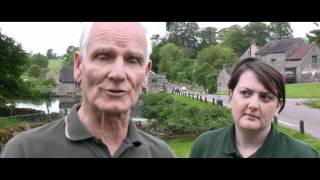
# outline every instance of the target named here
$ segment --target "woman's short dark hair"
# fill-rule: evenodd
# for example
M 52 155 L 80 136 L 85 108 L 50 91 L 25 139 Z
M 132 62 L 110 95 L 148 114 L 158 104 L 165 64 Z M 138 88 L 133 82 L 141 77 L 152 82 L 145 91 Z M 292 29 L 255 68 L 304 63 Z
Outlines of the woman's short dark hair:
M 235 88 L 238 82 L 241 75 L 248 70 L 252 71 L 267 90 L 277 97 L 279 102 L 283 101 L 282 102 L 282 105 L 279 111 L 279 113 L 281 112 L 285 105 L 285 88 L 284 81 L 282 76 L 276 69 L 269 65 L 255 58 L 246 58 L 242 60 L 235 66 L 235 67 L 231 75 L 231 77 L 228 83 L 228 88 L 232 90 L 232 92 Z

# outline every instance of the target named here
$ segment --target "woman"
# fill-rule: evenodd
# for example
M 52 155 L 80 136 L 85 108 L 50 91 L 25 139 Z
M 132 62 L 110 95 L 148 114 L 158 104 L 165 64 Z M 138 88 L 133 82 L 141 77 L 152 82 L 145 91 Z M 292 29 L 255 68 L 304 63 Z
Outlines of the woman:
M 277 130 L 272 123 L 273 118 L 278 116 L 285 104 L 285 89 L 283 80 L 281 74 L 272 67 L 254 58 L 248 58 L 241 61 L 234 69 L 228 84 L 229 92 L 229 99 L 232 115 L 235 123 L 229 127 L 206 132 L 199 136 L 194 143 L 191 152 L 191 158 L 212 158 L 267 158 L 271 157 L 276 158 L 287 158 L 304 157 L 306 158 L 319 157 L 316 151 L 306 144 L 287 135 Z

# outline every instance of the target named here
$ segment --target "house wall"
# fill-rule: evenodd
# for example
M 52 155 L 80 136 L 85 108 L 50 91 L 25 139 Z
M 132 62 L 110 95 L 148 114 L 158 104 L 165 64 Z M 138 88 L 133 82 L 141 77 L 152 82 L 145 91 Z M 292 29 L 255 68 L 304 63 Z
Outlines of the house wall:
M 166 77 L 165 75 L 157 74 L 150 74 L 148 81 L 148 85 L 147 90 L 148 93 L 154 93 L 164 90 L 164 84 L 166 87 L 167 82 Z
M 305 55 L 301 60 L 300 69 L 300 82 L 320 82 L 320 49 L 318 46 L 314 45 L 312 47 Z M 312 57 L 313 55 L 317 55 L 318 60 L 317 64 L 312 64 Z
M 229 88 L 228 87 L 227 85 L 230 78 L 230 76 L 224 68 L 219 75 L 217 79 L 217 93 L 223 94 L 222 93 Z
M 266 63 L 272 66 L 280 72 L 283 70 L 284 70 L 285 66 L 285 61 L 287 54 L 285 53 L 271 53 L 273 54 L 260 55 L 256 55 L 257 58 Z M 271 59 L 275 59 L 277 60 L 273 63 L 271 63 Z

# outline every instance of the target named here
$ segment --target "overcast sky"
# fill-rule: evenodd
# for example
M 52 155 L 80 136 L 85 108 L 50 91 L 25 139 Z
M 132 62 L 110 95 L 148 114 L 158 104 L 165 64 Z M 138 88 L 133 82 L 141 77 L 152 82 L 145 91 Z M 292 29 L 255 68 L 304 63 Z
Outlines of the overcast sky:
M 65 54 L 66 50 L 69 45 L 78 46 L 82 23 L 78 22 L 0 22 L 1 33 L 5 34 L 10 37 L 14 38 L 17 42 L 21 43 L 24 50 L 28 52 L 37 53 L 39 52 L 45 55 L 48 49 L 53 49 L 53 52 L 59 55 Z M 318 28 L 313 22 L 290 22 L 291 26 L 293 30 L 294 37 L 303 37 L 304 39 L 306 33 L 308 33 L 312 30 Z M 165 22 L 142 22 L 146 25 L 149 38 L 153 34 L 159 34 L 162 36 L 166 34 L 165 26 Z M 249 23 L 247 22 L 197 22 L 200 28 L 211 26 L 219 29 L 230 26 L 238 23 L 241 27 Z M 320 25 L 319 21 L 318 24 Z

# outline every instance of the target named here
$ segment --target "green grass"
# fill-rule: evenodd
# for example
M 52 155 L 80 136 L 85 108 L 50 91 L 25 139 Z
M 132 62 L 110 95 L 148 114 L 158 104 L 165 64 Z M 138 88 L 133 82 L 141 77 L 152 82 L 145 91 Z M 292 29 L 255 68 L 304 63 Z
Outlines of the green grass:
M 317 83 L 304 83 L 290 84 L 286 84 L 286 97 L 289 98 L 320 98 L 320 84 L 319 82 Z
M 293 130 L 291 130 L 291 129 L 280 126 L 278 126 L 278 129 L 283 132 L 289 135 L 290 135 L 290 136 L 302 141 L 311 146 L 316 150 L 317 150 L 318 153 L 320 153 L 320 139 L 318 139 L 306 134 L 301 134 L 300 132 Z
M 27 124 L 28 122 L 16 119 L 0 119 L 0 128 L 5 128 L 3 127 L 18 125 Z
M 313 101 L 309 101 L 304 103 L 305 105 L 310 106 L 314 108 L 319 108 L 320 110 L 320 100 L 315 100 Z
M 177 157 L 182 158 L 186 158 L 190 156 L 191 148 L 193 143 L 195 139 L 194 137 L 183 137 L 185 138 L 168 139 L 163 140 L 171 147 L 177 156 Z
M 203 102 L 199 101 L 201 100 L 196 100 L 196 95 L 194 99 L 185 97 L 183 96 L 179 96 L 175 95 L 173 96 L 175 100 L 182 103 L 187 105 L 187 106 L 199 108 L 203 109 L 204 108 L 211 108 L 213 106 L 211 101 L 210 103 L 208 100 L 207 105 L 204 101 L 204 98 L 202 97 Z
M 49 59 L 49 61 L 48 68 L 55 72 L 59 72 L 61 64 L 62 64 L 63 60 L 61 59 Z

